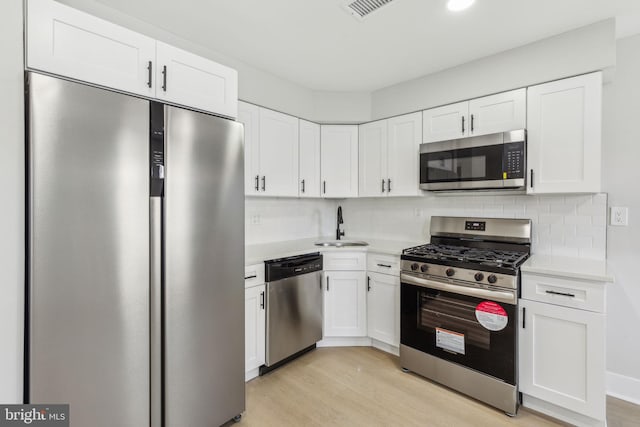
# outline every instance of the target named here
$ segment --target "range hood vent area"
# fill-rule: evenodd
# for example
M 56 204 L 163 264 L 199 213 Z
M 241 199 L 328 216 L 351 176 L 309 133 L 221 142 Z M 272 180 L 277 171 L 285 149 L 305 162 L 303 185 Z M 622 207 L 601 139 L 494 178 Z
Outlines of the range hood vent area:
M 349 12 L 353 17 L 360 21 L 367 17 L 374 12 L 395 0 L 347 0 L 343 2 L 343 8 Z

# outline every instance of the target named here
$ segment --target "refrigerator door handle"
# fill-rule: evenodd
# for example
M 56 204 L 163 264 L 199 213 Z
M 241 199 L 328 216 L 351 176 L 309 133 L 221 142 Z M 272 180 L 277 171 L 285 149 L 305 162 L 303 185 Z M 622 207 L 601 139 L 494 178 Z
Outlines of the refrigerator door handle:
M 150 298 L 150 379 L 151 384 L 150 403 L 150 410 L 151 426 L 158 426 L 162 425 L 162 327 L 162 243 L 162 197 L 150 197 L 150 288 L 149 292 Z

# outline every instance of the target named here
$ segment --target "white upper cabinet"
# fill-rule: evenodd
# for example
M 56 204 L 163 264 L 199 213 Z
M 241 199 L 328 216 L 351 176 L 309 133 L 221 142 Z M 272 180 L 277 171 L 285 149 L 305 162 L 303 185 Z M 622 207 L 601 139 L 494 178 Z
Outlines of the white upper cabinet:
M 421 112 L 417 112 L 388 119 L 387 158 L 387 175 L 388 179 L 387 196 L 415 196 L 419 194 L 419 146 L 421 141 L 422 127 L 422 116 Z
M 388 146 L 387 139 L 388 132 L 387 125 L 387 120 L 383 120 L 359 125 L 359 197 L 382 197 L 387 195 Z
M 303 120 L 299 120 L 299 197 L 320 197 L 320 172 L 320 149 L 320 125 Z
M 27 31 L 26 62 L 29 69 L 38 70 L 118 90 L 182 105 L 233 118 L 237 117 L 237 72 L 232 69 L 77 10 L 52 0 L 28 0 L 27 5 Z
M 420 112 L 369 123 L 360 126 L 359 131 L 359 197 L 406 196 L 414 196 L 418 194 L 418 174 L 419 150 L 422 128 L 422 116 Z
M 237 117 L 237 105 L 238 79 L 236 70 L 161 42 L 157 42 L 156 59 L 156 95 L 159 99 L 211 112 L 230 117 Z
M 456 103 L 423 111 L 423 143 L 466 137 L 469 133 L 469 125 L 468 121 L 469 105 L 468 101 Z
M 245 195 L 258 195 L 260 191 L 259 183 L 260 185 L 259 142 L 259 121 L 260 107 L 240 101 L 238 104 L 238 121 L 244 124 L 244 129 L 245 181 Z
M 600 191 L 601 179 L 601 132 L 602 110 L 602 74 L 599 72 L 552 82 L 528 88 L 528 128 L 528 160 L 529 178 L 528 193 L 595 193 Z
M 423 111 L 423 143 L 431 142 L 510 131 L 511 130 L 524 129 L 526 125 L 526 89 L 519 89 Z
M 469 136 L 476 136 L 526 128 L 526 90 L 525 88 L 480 98 L 469 101 Z
M 298 118 L 260 107 L 260 138 L 259 151 L 261 179 L 260 188 L 265 195 L 274 196 L 298 196 L 298 137 L 299 127 Z
M 321 125 L 321 188 L 323 197 L 335 198 L 358 197 L 358 125 Z
M 155 96 L 154 68 L 156 44 L 155 40 L 72 8 L 52 0 L 28 0 L 27 5 L 27 66 L 32 69 L 39 70 L 145 96 Z

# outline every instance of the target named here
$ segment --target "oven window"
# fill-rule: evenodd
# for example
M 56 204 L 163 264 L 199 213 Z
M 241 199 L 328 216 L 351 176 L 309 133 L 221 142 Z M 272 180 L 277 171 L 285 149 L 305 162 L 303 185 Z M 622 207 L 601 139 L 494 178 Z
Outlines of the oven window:
M 456 334 L 460 334 L 467 344 L 479 347 L 486 350 L 490 350 L 490 344 L 491 336 L 490 331 L 480 325 L 475 316 L 476 304 L 461 300 L 427 292 L 420 292 L 419 301 L 419 314 L 417 327 L 429 331 L 439 329 L 445 334 L 449 333 Z
M 503 144 L 442 151 L 430 153 L 421 153 L 420 158 L 421 183 L 491 180 L 502 179 L 502 170 Z
M 515 385 L 516 369 L 516 337 L 517 313 L 516 306 L 468 296 L 411 285 L 403 282 L 401 286 L 401 343 L 415 349 L 489 375 Z M 485 321 L 485 326 L 479 322 L 476 310 L 487 305 L 491 307 L 498 306 L 503 310 L 505 323 L 499 326 L 499 330 Z

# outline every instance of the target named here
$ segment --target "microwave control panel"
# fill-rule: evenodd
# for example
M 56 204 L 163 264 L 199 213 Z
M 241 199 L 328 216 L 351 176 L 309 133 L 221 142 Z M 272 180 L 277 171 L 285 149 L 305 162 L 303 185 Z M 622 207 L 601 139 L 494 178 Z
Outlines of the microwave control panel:
M 504 144 L 503 169 L 503 179 L 510 179 L 525 178 L 525 142 L 515 142 Z

